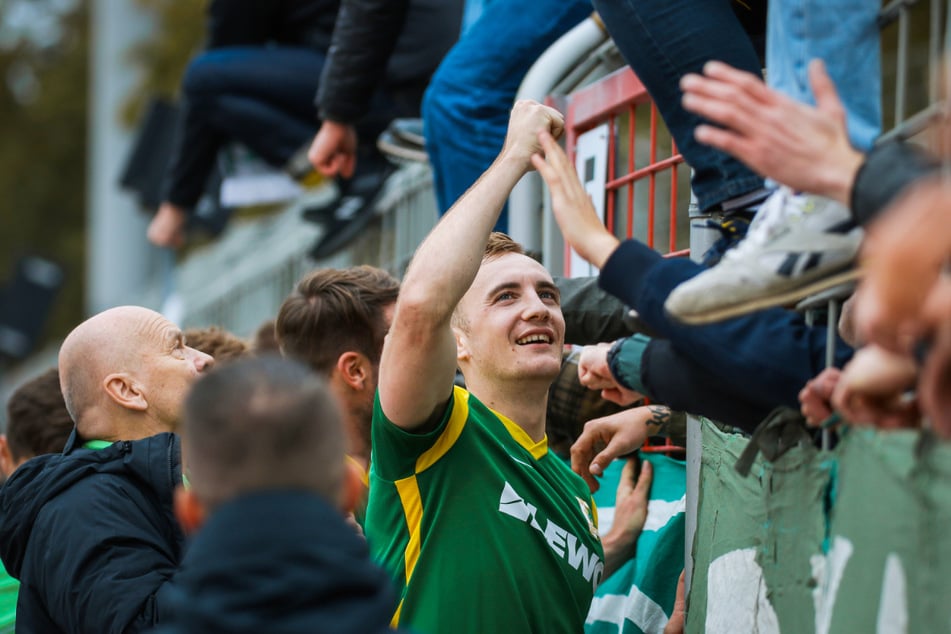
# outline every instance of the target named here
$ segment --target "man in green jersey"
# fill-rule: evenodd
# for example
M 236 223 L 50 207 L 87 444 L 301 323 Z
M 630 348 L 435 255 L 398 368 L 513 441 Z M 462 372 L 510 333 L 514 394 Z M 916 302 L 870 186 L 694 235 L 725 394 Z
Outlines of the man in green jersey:
M 537 135 L 544 130 L 558 137 L 564 126 L 559 112 L 534 102 L 518 102 L 513 109 L 505 145 L 495 162 L 424 240 L 404 278 L 393 322 L 381 358 L 378 398 L 373 416 L 370 496 L 365 530 L 374 555 L 395 579 L 402 597 L 393 622 L 420 632 L 581 632 L 595 585 L 630 553 L 629 543 L 600 542 L 589 487 L 546 447 L 545 420 L 548 389 L 561 367 L 565 324 L 559 304 L 559 293 L 549 273 L 506 236 L 490 233 L 513 186 L 531 167 L 531 156 L 541 151 Z M 457 363 L 463 373 L 469 391 L 452 386 Z

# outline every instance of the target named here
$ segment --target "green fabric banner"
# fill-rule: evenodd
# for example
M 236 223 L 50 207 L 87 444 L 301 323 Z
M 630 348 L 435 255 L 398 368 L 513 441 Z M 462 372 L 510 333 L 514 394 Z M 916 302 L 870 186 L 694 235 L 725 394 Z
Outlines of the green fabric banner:
M 701 421 L 703 443 L 697 525 L 693 547 L 694 573 L 688 600 L 687 632 L 727 632 L 847 634 L 858 632 L 945 632 L 951 630 L 951 543 L 946 534 L 951 522 L 951 446 L 920 432 L 879 432 L 859 428 L 847 430 L 833 452 L 821 452 L 809 445 L 798 445 L 772 462 L 757 456 L 747 477 L 740 476 L 733 466 L 750 441 L 745 436 L 725 433 L 707 421 Z
M 654 468 L 647 520 L 637 543 L 636 555 L 598 587 L 585 623 L 585 634 L 634 634 L 662 632 L 673 607 L 677 583 L 684 561 L 685 492 L 686 478 L 684 462 L 656 454 L 641 454 L 641 458 L 650 461 Z M 605 470 L 600 489 L 594 495 L 599 511 L 599 531 L 604 535 L 613 520 L 615 495 L 625 461 L 617 460 Z

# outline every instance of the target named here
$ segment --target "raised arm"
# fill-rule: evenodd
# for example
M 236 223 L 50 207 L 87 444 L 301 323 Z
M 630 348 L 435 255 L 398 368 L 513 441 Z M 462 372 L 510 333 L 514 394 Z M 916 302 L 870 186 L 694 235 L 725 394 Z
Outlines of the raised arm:
M 502 151 L 491 166 L 448 212 L 419 247 L 404 278 L 393 322 L 383 350 L 380 368 L 379 391 L 380 403 L 387 418 L 399 427 L 409 430 L 421 428 L 450 397 L 456 365 L 456 344 L 450 325 L 453 312 L 477 274 L 489 235 L 512 188 L 531 167 L 531 156 L 541 151 L 537 137 L 542 130 L 558 137 L 563 129 L 563 117 L 553 109 L 531 101 L 519 101 L 512 110 L 508 132 Z

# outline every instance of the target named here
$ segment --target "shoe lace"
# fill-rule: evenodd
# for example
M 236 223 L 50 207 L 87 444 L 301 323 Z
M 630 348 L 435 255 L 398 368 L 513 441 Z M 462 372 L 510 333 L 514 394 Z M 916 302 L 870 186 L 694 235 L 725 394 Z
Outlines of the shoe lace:
M 724 254 L 724 258 L 731 259 L 742 259 L 751 252 L 758 251 L 786 228 L 791 218 L 801 214 L 801 202 L 796 194 L 787 187 L 782 187 L 769 197 L 757 213 L 750 225 L 745 238 L 735 248 L 728 251 Z
M 733 217 L 719 222 L 711 219 L 707 219 L 704 228 L 719 230 L 720 236 L 708 249 L 701 258 L 701 263 L 708 268 L 715 266 L 730 249 L 734 248 L 745 236 L 749 226 L 749 221 L 741 217 Z

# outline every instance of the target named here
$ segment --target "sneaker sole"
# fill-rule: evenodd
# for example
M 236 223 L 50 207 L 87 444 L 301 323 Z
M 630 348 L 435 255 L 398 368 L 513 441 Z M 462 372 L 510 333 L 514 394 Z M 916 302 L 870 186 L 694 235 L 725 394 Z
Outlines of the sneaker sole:
M 764 309 L 792 304 L 812 295 L 844 283 L 855 281 L 861 277 L 862 271 L 856 267 L 817 280 L 809 284 L 789 290 L 777 295 L 761 297 L 738 304 L 707 312 L 687 315 L 671 315 L 674 319 L 681 323 L 689 325 L 705 325 L 744 315 Z
M 408 144 L 421 147 L 425 147 L 425 138 L 422 133 L 410 128 L 399 125 L 398 120 L 394 120 L 388 127 L 386 131 L 390 133 L 398 139 Z
M 403 161 L 424 163 L 428 163 L 428 156 L 424 149 L 420 147 L 412 147 L 400 142 L 386 132 L 385 132 L 378 138 L 377 147 L 380 151 L 389 158 L 395 158 Z

